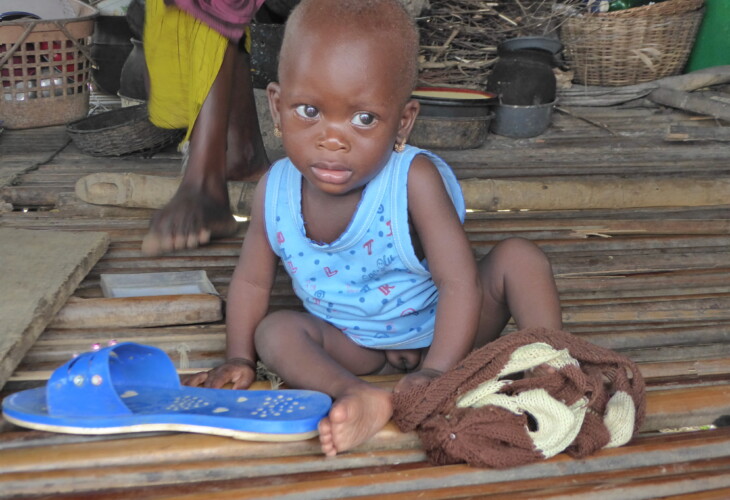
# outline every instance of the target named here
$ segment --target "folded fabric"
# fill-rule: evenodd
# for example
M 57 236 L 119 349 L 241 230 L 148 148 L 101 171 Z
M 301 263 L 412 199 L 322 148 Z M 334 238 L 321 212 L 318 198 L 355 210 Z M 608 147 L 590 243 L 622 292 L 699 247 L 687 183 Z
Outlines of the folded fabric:
M 166 6 L 174 5 L 203 22 L 227 38 L 236 41 L 240 40 L 243 35 L 245 26 L 249 24 L 265 0 L 165 0 Z
M 625 356 L 590 343 L 566 332 L 543 329 L 528 329 L 509 334 L 473 352 L 461 363 L 427 385 L 393 395 L 394 420 L 402 431 L 416 430 L 432 463 L 439 464 L 467 463 L 474 466 L 500 468 L 522 465 L 553 456 L 564 451 L 575 457 L 583 457 L 603 448 L 619 446 L 628 442 L 639 429 L 645 414 L 645 384 L 637 365 Z
M 325 393 L 300 390 L 235 390 L 182 387 L 171 359 L 159 348 L 129 342 L 82 354 L 55 370 L 46 386 L 13 394 L 3 400 L 3 416 L 9 422 L 32 429 L 75 434 L 105 434 L 153 431 L 179 431 L 211 434 L 256 441 L 292 441 L 316 436 L 318 423 L 329 411 L 331 400 Z

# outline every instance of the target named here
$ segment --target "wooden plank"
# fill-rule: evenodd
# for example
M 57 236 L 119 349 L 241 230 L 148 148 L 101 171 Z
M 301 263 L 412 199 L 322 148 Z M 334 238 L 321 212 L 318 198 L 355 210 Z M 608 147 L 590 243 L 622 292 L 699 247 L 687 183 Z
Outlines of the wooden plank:
M 165 295 L 138 297 L 82 299 L 72 297 L 51 321 L 49 327 L 63 329 L 145 327 L 202 323 L 220 321 L 223 317 L 223 307 L 221 298 L 217 295 L 197 293 L 199 294 Z
M 299 443 L 243 443 L 224 438 L 175 434 L 144 438 L 138 437 L 110 440 L 89 439 L 66 443 L 51 436 L 48 445 L 42 446 L 43 440 L 14 443 L 10 440 L 2 450 L 0 484 L 4 493 L 27 494 L 78 493 L 126 487 L 126 495 L 139 486 L 189 485 L 183 491 L 189 491 L 192 484 L 203 483 L 195 488 L 199 495 L 214 489 L 219 492 L 226 486 L 230 498 L 248 498 L 260 495 L 303 494 L 302 498 L 326 498 L 328 490 L 347 486 L 355 488 L 351 493 L 363 495 L 413 491 L 532 480 L 553 480 L 557 477 L 597 473 L 623 475 L 635 468 L 660 466 L 665 468 L 692 461 L 719 459 L 727 467 L 730 430 L 717 430 L 641 437 L 621 448 L 600 451 L 583 459 L 573 459 L 561 454 L 547 461 L 504 470 L 476 469 L 461 465 L 438 467 L 428 465 L 417 441 L 388 438 L 371 444 L 363 450 L 350 452 L 329 460 L 320 454 L 315 439 Z M 44 457 L 45 447 L 54 445 L 54 454 Z M 366 484 L 382 490 L 365 491 Z
M 93 232 L 79 233 L 36 231 L 0 228 L 0 317 L 3 323 L 0 329 L 0 388 L 25 354 L 86 274 L 103 254 L 110 241 L 105 233 Z
M 101 474 L 93 468 L 71 468 L 43 471 L 35 474 L 26 472 L 0 474 L 0 485 L 5 493 L 24 494 L 77 494 L 94 490 L 96 496 L 100 491 L 116 488 L 133 488 L 137 485 L 146 484 L 145 488 L 176 485 L 184 485 L 189 492 L 190 485 L 195 483 L 228 482 L 246 483 L 265 482 L 270 475 L 292 476 L 299 474 L 313 475 L 324 472 L 333 473 L 340 471 L 364 470 L 387 464 L 403 465 L 424 461 L 423 451 L 412 450 L 360 453 L 349 453 L 326 463 L 322 456 L 311 454 L 287 457 L 267 458 L 236 457 L 199 459 L 191 461 L 112 466 Z M 39 484 L 38 475 L 44 477 L 44 484 Z M 160 495 L 159 489 L 155 496 Z
M 25 130 L 7 130 L 0 134 L 0 189 L 13 184 L 20 175 L 48 162 L 71 141 L 65 133 L 65 126 Z M 0 191 L 0 199 L 2 199 L 2 191 Z
M 600 471 L 549 478 L 541 478 L 524 481 L 491 483 L 487 485 L 455 486 L 395 494 L 357 497 L 361 500 L 390 500 L 412 498 L 414 494 L 421 500 L 433 500 L 467 498 L 509 499 L 562 498 L 604 498 L 608 500 L 635 498 L 654 498 L 661 492 L 677 493 L 682 492 L 682 498 L 696 498 L 688 491 L 708 489 L 719 483 L 728 483 L 728 458 L 712 459 L 646 467 L 638 467 L 625 470 Z M 728 497 L 707 497 L 725 500 Z M 661 497 L 665 499 L 677 497 Z
M 637 302 L 621 304 L 601 304 L 593 306 L 586 306 L 573 310 L 564 307 L 563 318 L 566 324 L 577 323 L 605 323 L 628 322 L 634 323 L 647 322 L 681 321 L 690 319 L 695 320 L 725 320 L 730 319 L 730 296 L 690 300 L 671 300 L 648 302 Z
M 663 500 L 727 500 L 730 496 L 730 487 L 726 488 L 712 489 L 689 494 L 673 495 L 665 496 Z
M 642 427 L 644 431 L 691 426 L 709 425 L 724 415 L 730 415 L 730 384 L 705 387 L 667 390 L 657 390 L 647 392 L 647 415 Z
M 397 493 L 357 496 L 361 499 L 385 500 L 417 498 L 427 500 L 441 499 L 472 498 L 530 498 L 584 498 L 589 495 L 612 500 L 619 498 L 655 498 L 651 491 L 658 491 L 656 485 L 672 493 L 684 491 L 682 498 L 709 498 L 726 500 L 727 497 L 717 496 L 717 488 L 707 492 L 721 481 L 727 473 L 727 458 L 709 460 L 698 460 L 624 470 L 601 471 L 517 481 L 506 480 L 487 484 L 457 485 Z M 257 485 L 281 483 L 289 479 L 315 481 L 333 477 L 338 471 L 335 465 L 330 473 L 309 473 L 304 476 L 271 476 L 260 478 L 241 477 L 228 479 L 216 479 L 190 484 L 173 484 L 141 488 L 131 483 L 126 489 L 94 491 L 93 496 L 94 500 L 126 500 L 125 494 L 140 500 L 150 498 L 173 498 L 193 491 L 199 494 L 206 492 L 215 497 L 217 493 L 236 488 L 251 488 Z M 424 463 L 389 465 L 390 470 L 404 473 L 427 469 L 428 465 Z M 383 467 L 362 467 L 357 469 L 346 469 L 339 474 L 362 475 L 383 473 Z M 53 494 L 54 500 L 76 500 L 86 497 L 81 493 Z M 678 484 L 689 483 L 690 487 L 702 490 L 707 497 L 687 493 L 689 488 L 685 485 L 677 489 Z M 663 498 L 681 498 L 674 496 Z
M 730 475 L 726 468 L 718 470 L 708 469 L 703 461 L 692 461 L 686 463 L 664 466 L 644 467 L 625 470 L 581 474 L 515 482 L 491 483 L 487 485 L 456 486 L 384 495 L 368 495 L 357 498 L 371 500 L 378 498 L 390 500 L 412 498 L 415 494 L 420 499 L 455 499 L 462 498 L 509 499 L 524 499 L 591 498 L 608 500 L 634 498 L 666 498 L 664 494 L 681 492 L 686 493 L 705 490 L 713 487 L 730 484 Z M 723 463 L 722 459 L 711 462 Z
M 667 134 L 664 140 L 671 141 L 682 142 L 705 141 L 730 141 L 730 127 L 704 127 L 680 125 L 671 125 Z
M 389 494 L 399 494 L 411 499 L 421 491 L 481 486 L 487 493 L 492 485 L 506 482 L 523 484 L 530 480 L 581 475 L 599 471 L 605 472 L 622 471 L 624 476 L 632 477 L 633 468 L 676 464 L 714 458 L 725 457 L 730 443 L 727 431 L 716 435 L 688 436 L 681 441 L 667 439 L 658 443 L 654 440 L 639 441 L 626 447 L 610 450 L 603 450 L 589 457 L 577 460 L 561 455 L 546 461 L 504 470 L 481 469 L 460 465 L 433 467 L 426 466 L 412 469 L 398 470 L 367 471 L 362 474 L 341 474 L 337 477 L 307 476 L 289 476 L 267 485 L 255 484 L 216 491 L 216 498 L 231 499 L 274 497 L 281 499 L 312 499 L 366 497 L 377 498 Z M 174 495 L 174 498 L 193 500 L 208 498 L 210 491 L 198 491 L 185 495 Z M 702 486 L 695 481 L 694 488 L 698 489 Z M 692 487 L 684 487 L 692 491 Z

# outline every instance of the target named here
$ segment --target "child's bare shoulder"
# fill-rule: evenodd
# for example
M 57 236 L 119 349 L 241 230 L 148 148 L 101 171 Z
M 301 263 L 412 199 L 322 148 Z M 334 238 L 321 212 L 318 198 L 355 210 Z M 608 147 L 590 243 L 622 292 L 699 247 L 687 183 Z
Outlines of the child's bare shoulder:
M 409 195 L 413 192 L 420 196 L 432 190 L 442 191 L 445 192 L 445 188 L 443 179 L 436 166 L 429 157 L 423 154 L 419 154 L 414 157 L 408 173 L 408 189 Z

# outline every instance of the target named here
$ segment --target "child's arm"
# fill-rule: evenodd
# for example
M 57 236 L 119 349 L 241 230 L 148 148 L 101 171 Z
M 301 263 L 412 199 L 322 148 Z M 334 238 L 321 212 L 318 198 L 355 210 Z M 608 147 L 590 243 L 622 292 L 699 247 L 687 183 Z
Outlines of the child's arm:
M 419 238 L 435 284 L 439 292 L 439 297 L 436 314 L 434 339 L 420 371 L 404 378 L 398 389 L 405 389 L 405 386 L 427 380 L 451 368 L 465 357 L 472 349 L 480 314 L 482 299 L 482 289 L 474 256 L 468 239 L 438 172 L 432 161 L 421 155 L 415 158 L 408 177 L 408 195 L 409 215 Z
M 227 298 L 226 321 L 227 360 L 224 364 L 205 373 L 198 374 L 185 381 L 189 385 L 204 385 L 208 387 L 219 388 L 231 382 L 233 389 L 245 389 L 255 380 L 256 354 L 254 344 L 254 331 L 267 312 L 269 304 L 270 293 L 274 282 L 278 258 L 271 249 L 266 235 L 264 221 L 264 195 L 266 182 L 264 177 L 259 183 L 255 192 L 251 217 L 237 265 L 233 273 Z

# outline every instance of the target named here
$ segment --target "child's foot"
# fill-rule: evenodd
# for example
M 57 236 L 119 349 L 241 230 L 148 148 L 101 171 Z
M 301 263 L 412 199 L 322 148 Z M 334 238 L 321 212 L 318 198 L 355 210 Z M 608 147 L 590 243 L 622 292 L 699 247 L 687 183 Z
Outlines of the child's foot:
M 353 448 L 364 442 L 376 434 L 390 419 L 392 415 L 392 409 L 391 394 L 385 390 L 370 386 L 358 386 L 335 400 L 328 416 L 323 419 L 319 425 L 320 440 L 322 452 L 329 457 Z

